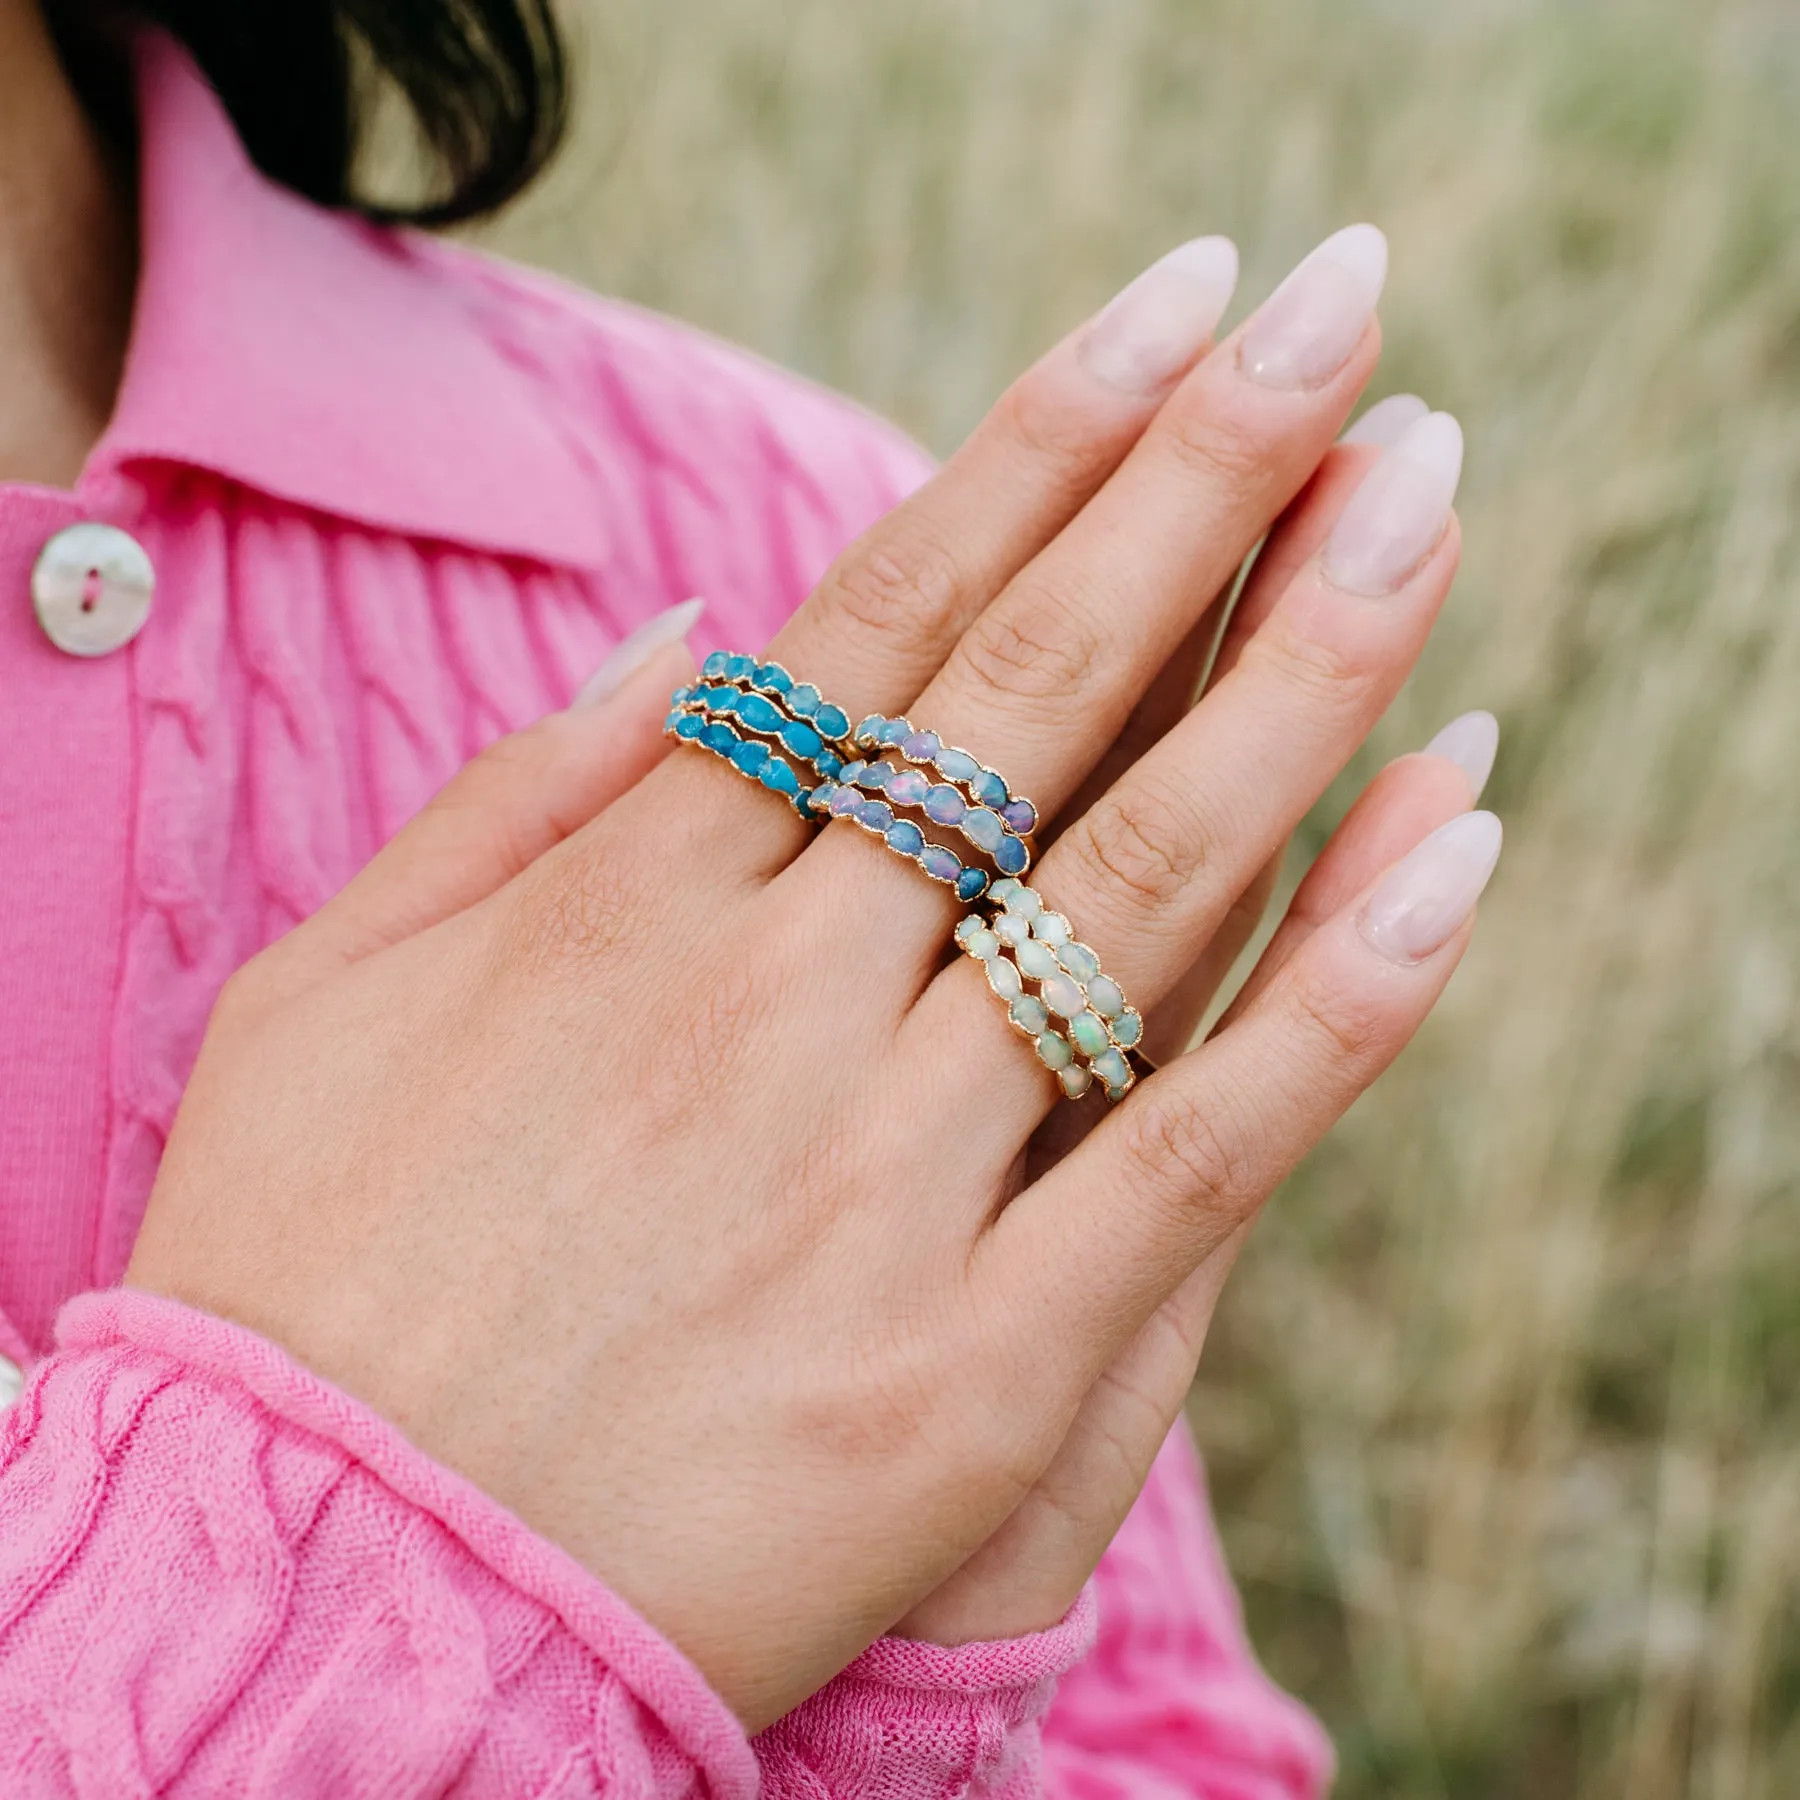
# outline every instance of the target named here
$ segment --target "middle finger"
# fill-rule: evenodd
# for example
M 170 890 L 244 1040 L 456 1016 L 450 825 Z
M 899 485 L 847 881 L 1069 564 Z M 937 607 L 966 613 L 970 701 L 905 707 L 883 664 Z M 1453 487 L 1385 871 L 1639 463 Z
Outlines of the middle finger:
M 1319 466 L 1373 369 L 1380 345 L 1374 310 L 1387 268 L 1385 240 L 1373 226 L 1356 226 L 1327 240 L 1250 320 L 1194 372 L 1101 492 L 971 625 L 914 708 L 914 719 L 994 765 L 1047 815 L 1062 806 L 1121 731 L 1138 700 L 1248 554 Z

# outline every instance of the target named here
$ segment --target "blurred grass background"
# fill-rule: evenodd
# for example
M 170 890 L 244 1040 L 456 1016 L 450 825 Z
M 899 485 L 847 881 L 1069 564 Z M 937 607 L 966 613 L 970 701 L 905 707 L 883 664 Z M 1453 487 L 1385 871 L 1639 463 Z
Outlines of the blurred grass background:
M 1315 845 L 1368 773 L 1470 705 L 1495 709 L 1505 733 L 1492 794 L 1510 842 L 1473 954 L 1422 1039 L 1287 1189 L 1234 1281 L 1192 1408 L 1258 1645 L 1271 1668 L 1323 1712 L 1342 1754 L 1341 1796 L 1744 1800 L 1800 1794 L 1800 917 L 1800 9 L 1732 0 L 581 0 L 569 8 L 586 71 L 579 140 L 552 180 L 492 236 L 502 248 L 712 328 L 858 396 L 948 451 L 1019 365 L 1169 245 L 1205 229 L 1232 233 L 1246 253 L 1241 312 L 1329 229 L 1370 216 L 1394 244 L 1380 393 L 1412 388 L 1465 420 L 1467 565 L 1436 643 L 1376 740 L 1307 828 Z

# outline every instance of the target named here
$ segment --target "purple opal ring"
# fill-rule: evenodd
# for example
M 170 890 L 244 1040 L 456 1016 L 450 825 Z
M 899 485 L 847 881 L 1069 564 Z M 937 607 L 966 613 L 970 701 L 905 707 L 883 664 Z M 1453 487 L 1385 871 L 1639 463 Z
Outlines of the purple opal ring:
M 983 868 L 966 864 L 955 851 L 928 840 L 918 823 L 896 816 L 894 807 L 883 799 L 864 795 L 855 787 L 840 781 L 828 782 L 813 791 L 810 802 L 813 813 L 827 817 L 849 819 L 883 841 L 887 848 L 918 866 L 930 878 L 951 887 L 960 900 L 970 904 L 987 892 L 992 878 Z
M 915 730 L 908 720 L 871 714 L 858 724 L 852 737 L 856 749 L 877 753 L 867 763 L 847 762 L 839 778 L 883 793 L 898 804 L 921 806 L 934 823 L 956 828 L 993 858 L 1002 875 L 1021 876 L 1029 868 L 1033 853 L 1030 840 L 1039 820 L 1034 803 L 1011 792 L 1003 777 L 964 750 L 944 745 L 935 732 Z M 925 765 L 940 778 L 934 784 L 918 769 L 899 769 L 895 756 L 910 764 Z M 1007 838 L 1024 845 L 1024 854 L 1003 845 Z
M 1139 1049 L 1143 1033 L 1143 1017 L 1128 1004 L 1118 984 L 1102 973 L 1097 955 L 1075 939 L 1067 918 L 1046 908 L 1038 891 L 1007 877 L 993 884 L 988 894 L 992 914 L 965 916 L 954 932 L 958 947 L 981 964 L 991 989 L 1006 1006 L 1013 1027 L 1032 1040 L 1039 1061 L 1055 1075 L 1066 1097 L 1078 1100 L 1098 1080 L 1110 1101 L 1121 1101 L 1149 1066 Z

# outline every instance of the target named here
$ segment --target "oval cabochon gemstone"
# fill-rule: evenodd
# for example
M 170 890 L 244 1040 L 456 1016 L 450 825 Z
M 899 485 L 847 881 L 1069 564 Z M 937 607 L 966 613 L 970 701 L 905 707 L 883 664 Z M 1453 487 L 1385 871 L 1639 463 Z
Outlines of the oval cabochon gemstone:
M 961 822 L 961 828 L 965 836 L 979 848 L 990 853 L 995 852 L 1006 834 L 1004 825 L 998 814 L 984 808 L 978 808 L 969 812 Z
M 939 784 L 928 789 L 923 798 L 924 809 L 928 817 L 938 824 L 953 825 L 961 820 L 968 809 L 966 801 L 956 789 L 946 784 Z
M 1030 853 L 1025 844 L 1017 837 L 1003 836 L 992 851 L 996 866 L 1005 874 L 1014 875 L 1021 874 L 1030 864 Z
M 1111 978 L 1100 975 L 1087 982 L 1089 998 L 1095 1010 L 1104 1016 L 1109 1018 L 1124 1010 L 1125 1002 L 1121 989 Z

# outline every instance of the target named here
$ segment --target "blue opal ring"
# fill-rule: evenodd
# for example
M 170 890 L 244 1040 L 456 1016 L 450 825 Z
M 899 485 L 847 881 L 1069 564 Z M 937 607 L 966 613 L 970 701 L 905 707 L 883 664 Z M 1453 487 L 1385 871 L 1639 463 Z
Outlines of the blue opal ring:
M 917 865 L 928 878 L 949 886 L 964 903 L 972 903 L 988 891 L 992 877 L 986 869 L 964 863 L 956 852 L 928 840 L 920 826 L 911 820 L 897 817 L 894 808 L 887 801 L 862 794 L 856 787 L 840 782 L 829 782 L 814 790 L 809 803 L 814 814 L 849 820 L 883 841 L 887 848 Z
M 700 675 L 713 682 L 725 682 L 779 702 L 789 717 L 809 722 L 823 740 L 840 744 L 850 736 L 850 720 L 844 710 L 824 700 L 818 689 L 809 683 L 796 683 L 790 673 L 779 663 L 759 660 L 746 654 L 720 651 L 711 653 L 703 662 Z
M 955 830 L 989 857 L 1000 875 L 1016 877 L 1028 872 L 1035 852 L 1030 840 L 1011 827 L 1000 810 L 981 804 L 972 804 L 959 787 L 949 781 L 932 782 L 920 768 L 901 767 L 884 758 L 871 761 L 853 759 L 842 766 L 836 778 L 842 784 L 869 790 L 893 807 L 916 807 L 934 824 Z M 1014 817 L 1024 817 L 1018 808 L 1030 808 L 1030 802 L 1013 801 Z
M 1128 1004 L 1120 987 L 1102 972 L 1097 955 L 1074 938 L 1068 919 L 1046 908 L 1038 891 L 1009 877 L 994 883 L 989 892 L 991 915 L 971 914 L 960 922 L 954 933 L 958 947 L 981 964 L 991 990 L 1006 1004 L 1011 1025 L 1032 1040 L 1039 1061 L 1056 1076 L 1066 1097 L 1078 1100 L 1098 1080 L 1110 1101 L 1121 1101 L 1149 1066 L 1139 1048 L 1144 1030 L 1142 1016 Z
M 965 750 L 944 745 L 935 732 L 915 730 L 907 719 L 872 714 L 858 723 L 852 738 L 857 749 L 877 751 L 896 750 L 907 762 L 932 766 L 944 782 L 959 785 L 976 805 L 996 811 L 1009 832 L 1024 839 L 1034 832 L 1040 819 L 1033 802 L 1012 793 L 1004 779 Z
M 844 763 L 813 721 L 792 717 L 768 694 L 724 683 L 701 682 L 676 690 L 671 703 L 677 711 L 735 722 L 741 732 L 772 739 L 792 758 L 809 766 L 820 779 L 835 780 Z
M 778 750 L 757 738 L 746 738 L 723 719 L 708 719 L 704 712 L 686 709 L 678 702 L 665 717 L 664 734 L 714 753 L 747 778 L 788 799 L 803 819 L 815 824 L 819 817 L 812 805 L 814 789 L 810 770 L 804 775 Z

